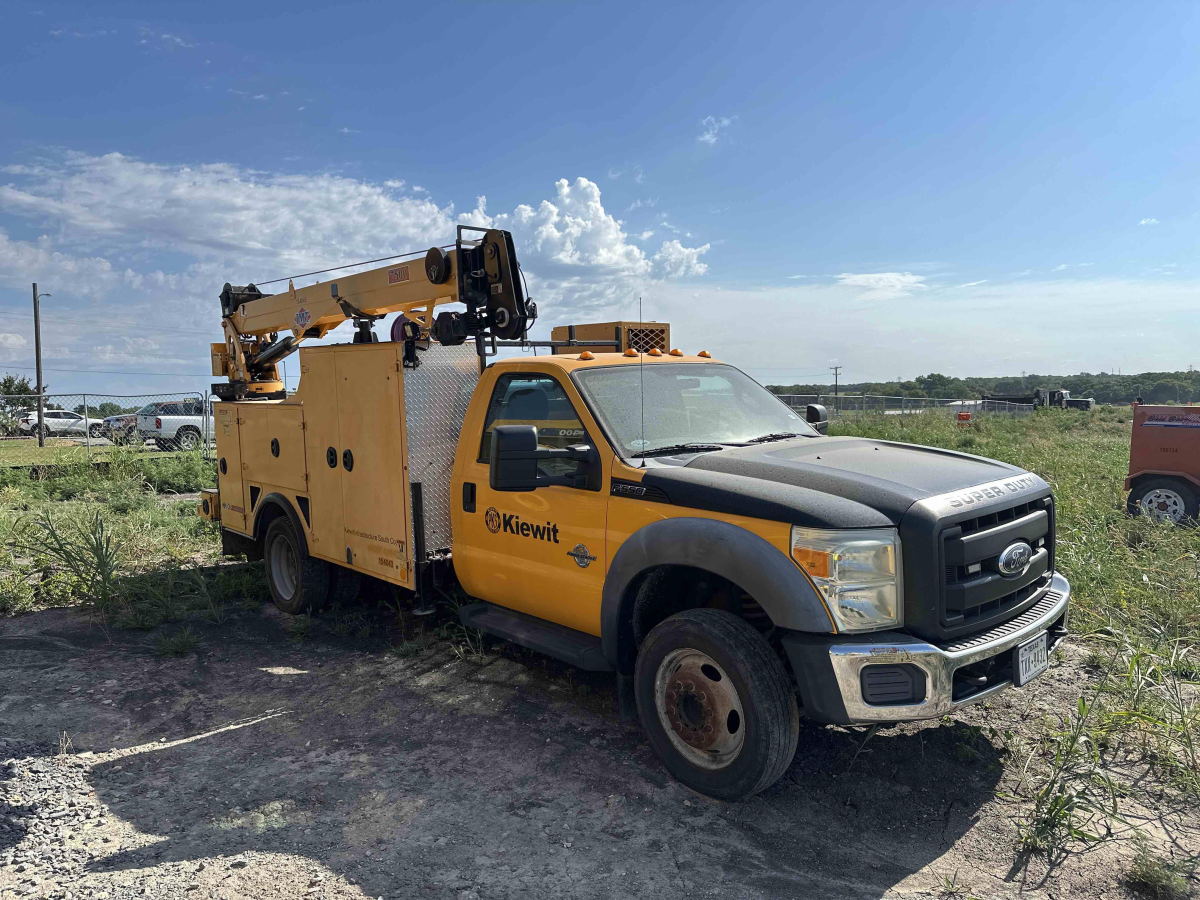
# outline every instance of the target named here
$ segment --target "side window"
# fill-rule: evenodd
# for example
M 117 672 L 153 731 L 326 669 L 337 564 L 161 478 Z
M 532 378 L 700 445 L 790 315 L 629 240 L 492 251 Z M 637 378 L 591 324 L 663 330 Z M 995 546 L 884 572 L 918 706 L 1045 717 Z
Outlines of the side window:
M 492 429 L 497 425 L 533 425 L 538 428 L 539 446 L 545 448 L 560 448 L 591 442 L 569 398 L 558 381 L 552 376 L 528 373 L 514 373 L 499 377 L 489 403 L 480 447 L 479 462 L 490 462 Z M 569 475 L 581 472 L 581 463 L 570 460 L 545 460 L 538 466 L 543 475 Z

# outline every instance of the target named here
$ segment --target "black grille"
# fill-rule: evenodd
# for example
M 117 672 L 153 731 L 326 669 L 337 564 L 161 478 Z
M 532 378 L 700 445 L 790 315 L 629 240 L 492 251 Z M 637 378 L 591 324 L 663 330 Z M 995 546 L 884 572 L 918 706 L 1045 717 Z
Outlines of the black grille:
M 1052 498 L 1043 497 L 957 522 L 942 532 L 944 577 L 940 593 L 940 616 L 943 627 L 958 630 L 986 625 L 1031 603 L 1049 583 L 1053 569 L 1054 535 L 1054 512 Z M 998 556 L 1008 544 L 1020 540 L 1028 542 L 1034 550 L 1033 560 L 1024 574 L 1015 578 L 1002 577 L 998 567 Z

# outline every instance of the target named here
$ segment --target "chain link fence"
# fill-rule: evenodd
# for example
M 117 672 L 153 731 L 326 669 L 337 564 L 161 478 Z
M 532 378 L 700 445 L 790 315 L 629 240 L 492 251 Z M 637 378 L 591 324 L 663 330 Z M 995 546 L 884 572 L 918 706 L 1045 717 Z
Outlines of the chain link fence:
M 1034 405 L 985 400 L 897 397 L 874 395 L 814 395 L 782 394 L 778 397 L 793 408 L 802 410 L 809 404 L 817 403 L 825 406 L 830 416 L 859 415 L 945 414 L 968 413 L 972 415 L 997 415 L 1011 417 L 1020 417 L 1033 413 Z
M 44 394 L 40 418 L 37 395 L 0 395 L 0 468 L 103 460 L 117 449 L 152 454 L 165 454 L 183 451 L 198 452 L 210 457 L 215 437 L 212 398 L 205 392 L 132 395 L 82 394 Z

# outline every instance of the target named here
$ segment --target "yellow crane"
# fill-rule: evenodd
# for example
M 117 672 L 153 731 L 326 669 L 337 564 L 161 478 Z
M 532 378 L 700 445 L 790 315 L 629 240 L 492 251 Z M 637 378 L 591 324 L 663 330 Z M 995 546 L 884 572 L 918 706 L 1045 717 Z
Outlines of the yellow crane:
M 415 366 L 417 349 L 432 336 L 443 345 L 455 346 L 472 337 L 479 341 L 481 357 L 484 334 L 507 341 L 524 335 L 536 317 L 536 306 L 524 294 L 511 234 L 502 230 L 460 226 L 454 246 L 430 248 L 423 259 L 395 260 L 388 265 L 296 289 L 290 278 L 286 292 L 265 295 L 255 284 L 236 286 L 226 283 L 220 295 L 225 342 L 212 344 L 212 374 L 229 380 L 212 387 L 217 397 L 224 400 L 282 398 L 284 389 L 276 365 L 306 340 L 319 338 L 348 319 L 356 324 L 354 343 L 374 343 L 372 323 L 395 311 L 406 314 L 406 365 Z M 462 302 L 466 313 L 444 312 L 434 319 L 434 309 L 441 305 Z M 478 240 L 466 237 L 470 233 L 482 233 Z

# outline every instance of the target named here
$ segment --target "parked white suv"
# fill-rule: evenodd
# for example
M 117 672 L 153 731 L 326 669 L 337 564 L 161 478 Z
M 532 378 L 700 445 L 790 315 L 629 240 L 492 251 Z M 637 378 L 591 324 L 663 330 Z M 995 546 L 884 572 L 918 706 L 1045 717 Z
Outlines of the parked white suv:
M 193 450 L 202 447 L 206 437 L 209 442 L 215 440 L 215 426 L 211 404 L 205 415 L 203 401 L 195 398 L 157 403 L 155 409 L 147 413 L 139 410 L 137 418 L 137 430 L 145 437 L 153 439 L 159 450 Z
M 80 414 L 66 410 L 49 410 L 43 410 L 43 435 L 47 437 L 68 434 L 82 435 L 90 432 L 91 436 L 98 438 L 104 436 L 104 422 L 100 419 L 86 418 Z M 36 410 L 24 415 L 20 420 L 20 431 L 24 434 L 36 435 L 38 428 L 38 416 Z

